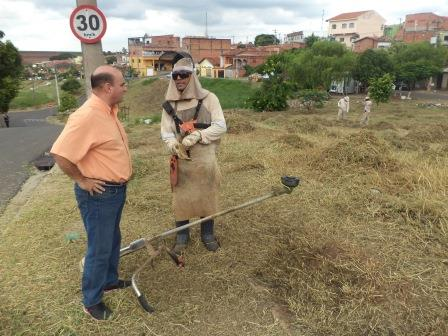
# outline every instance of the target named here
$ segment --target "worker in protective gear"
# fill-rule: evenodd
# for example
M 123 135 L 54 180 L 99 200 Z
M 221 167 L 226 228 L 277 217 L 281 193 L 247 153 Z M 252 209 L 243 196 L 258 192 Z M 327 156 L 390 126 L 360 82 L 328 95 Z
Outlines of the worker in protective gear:
M 364 112 L 361 118 L 360 122 L 361 126 L 365 126 L 368 125 L 369 119 L 370 114 L 371 110 L 372 103 L 369 97 L 367 96 L 364 101 L 363 106 L 364 104 Z
M 171 174 L 172 202 L 177 228 L 187 224 L 191 218 L 198 217 L 202 218 L 218 212 L 218 192 L 221 176 L 216 157 L 216 153 L 222 136 L 227 129 L 222 109 L 216 95 L 202 88 L 200 83 L 195 73 L 191 58 L 182 58 L 174 65 L 168 89 L 165 97 L 166 101 L 163 105 L 161 124 L 161 137 L 172 156 L 170 164 Z M 214 221 L 210 220 L 201 224 L 201 239 L 208 251 L 216 251 L 219 247 L 214 232 Z M 178 232 L 173 250 L 177 255 L 185 248 L 190 238 L 188 228 Z
M 338 101 L 338 111 L 337 120 L 344 120 L 344 119 L 347 115 L 349 111 L 349 102 L 350 100 L 348 96 L 345 96 Z

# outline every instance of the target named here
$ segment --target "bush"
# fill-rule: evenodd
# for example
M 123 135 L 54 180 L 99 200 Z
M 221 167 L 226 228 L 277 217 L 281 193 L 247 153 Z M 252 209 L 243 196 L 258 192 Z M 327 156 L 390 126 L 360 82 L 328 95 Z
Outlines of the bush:
M 319 108 L 323 107 L 324 102 L 328 100 L 328 93 L 324 91 L 312 90 L 307 89 L 305 90 L 301 90 L 298 95 L 298 98 L 303 106 L 309 111 L 313 110 L 314 107 Z
M 61 89 L 66 92 L 71 93 L 73 94 L 78 92 L 81 87 L 81 85 L 78 80 L 74 78 L 69 78 L 71 79 L 68 79 L 62 84 Z
M 368 92 L 369 95 L 377 105 L 380 103 L 384 103 L 388 102 L 392 93 L 393 89 L 393 83 L 394 79 L 391 74 L 386 74 L 379 78 L 374 78 L 369 81 L 369 85 Z
M 76 97 L 68 93 L 63 93 L 60 100 L 59 112 L 64 112 L 69 110 L 74 109 L 78 107 L 78 102 Z
M 263 82 L 262 87 L 258 90 L 248 99 L 248 103 L 254 110 L 259 111 L 278 111 L 285 110 L 287 106 L 287 99 L 290 93 L 290 86 L 280 78 L 274 78 L 273 78 Z

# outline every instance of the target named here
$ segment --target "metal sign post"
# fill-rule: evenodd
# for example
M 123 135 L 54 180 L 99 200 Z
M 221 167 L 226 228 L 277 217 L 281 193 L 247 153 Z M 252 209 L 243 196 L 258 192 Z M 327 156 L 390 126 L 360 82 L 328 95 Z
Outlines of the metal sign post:
M 91 93 L 90 77 L 94 70 L 99 66 L 105 64 L 105 58 L 103 54 L 101 40 L 106 31 L 107 25 L 105 15 L 96 6 L 96 0 L 77 0 L 78 7 L 73 10 L 70 17 L 70 27 L 73 33 L 81 42 L 83 61 L 86 97 L 89 97 Z

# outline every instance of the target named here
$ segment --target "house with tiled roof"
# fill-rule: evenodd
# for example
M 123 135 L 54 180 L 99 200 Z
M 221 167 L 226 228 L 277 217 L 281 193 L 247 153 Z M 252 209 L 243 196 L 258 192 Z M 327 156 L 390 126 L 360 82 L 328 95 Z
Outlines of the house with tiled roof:
M 223 64 L 222 65 L 219 57 L 207 57 L 202 59 L 197 63 L 197 69 L 199 76 L 203 77 L 220 78 L 224 78 L 225 76 Z
M 299 31 L 297 32 L 287 33 L 284 39 L 284 43 L 305 43 L 304 35 L 303 31 Z
M 427 13 L 418 13 L 406 15 L 405 22 L 395 37 L 396 40 L 408 43 L 427 41 L 434 43 L 438 41 L 445 45 L 448 45 L 448 16 L 440 16 L 428 11 Z
M 383 34 L 385 19 L 374 10 L 368 10 L 364 11 L 342 13 L 327 20 L 328 24 L 328 35 L 337 41 L 345 44 L 350 50 L 353 46 L 353 43 L 357 40 L 366 37 L 381 37 Z
M 357 53 L 362 53 L 368 49 L 385 49 L 390 47 L 392 43 L 390 39 L 386 37 L 373 37 L 367 36 L 354 41 L 353 46 L 353 51 Z

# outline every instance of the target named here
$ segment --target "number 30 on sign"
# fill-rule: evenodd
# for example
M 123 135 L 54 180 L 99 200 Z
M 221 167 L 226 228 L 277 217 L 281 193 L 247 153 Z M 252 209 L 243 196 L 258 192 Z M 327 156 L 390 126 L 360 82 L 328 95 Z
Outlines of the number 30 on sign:
M 107 26 L 106 19 L 104 15 L 97 7 L 89 5 L 83 5 L 79 6 L 72 11 L 70 18 L 70 27 L 73 33 L 81 42 L 90 44 L 99 42 L 104 35 L 106 31 Z

